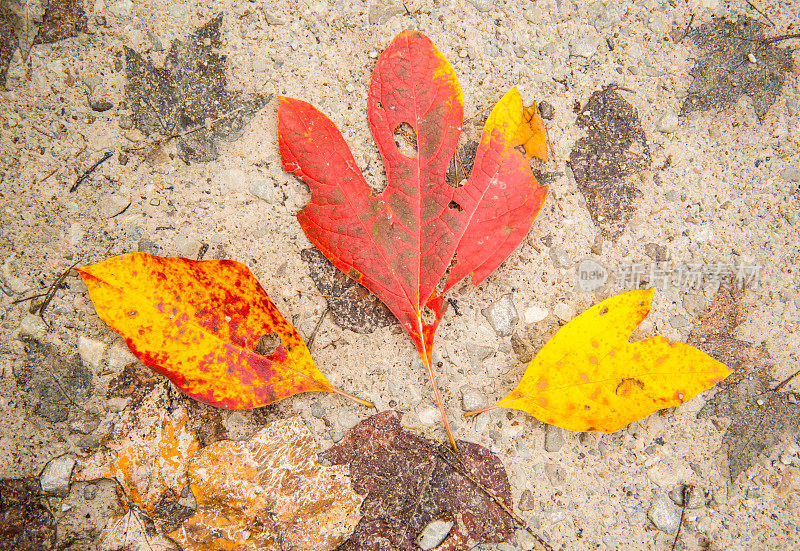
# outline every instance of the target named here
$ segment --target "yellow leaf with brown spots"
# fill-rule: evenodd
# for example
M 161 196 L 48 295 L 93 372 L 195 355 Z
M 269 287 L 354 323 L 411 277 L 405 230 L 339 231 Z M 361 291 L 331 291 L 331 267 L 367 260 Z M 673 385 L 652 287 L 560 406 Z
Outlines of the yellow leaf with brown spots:
M 99 317 L 123 337 L 131 350 L 142 362 L 167 377 L 187 395 L 202 402 L 225 408 L 244 409 L 260 407 L 301 392 L 314 391 L 336 392 L 367 405 L 372 405 L 332 387 L 325 377 L 316 367 L 304 342 L 293 326 L 282 316 L 246 265 L 229 260 L 194 261 L 183 258 L 158 257 L 144 253 L 132 253 L 111 258 L 103 262 L 78 269 L 86 284 Z
M 648 315 L 654 290 L 630 291 L 610 298 L 585 311 L 567 324 L 545 345 L 531 362 L 518 386 L 495 405 L 467 415 L 499 407 L 513 408 L 525 411 L 544 422 L 574 431 L 614 432 L 658 410 L 680 405 L 728 376 L 731 372 L 725 365 L 693 347 L 658 336 L 635 342 L 628 341 L 631 334 Z

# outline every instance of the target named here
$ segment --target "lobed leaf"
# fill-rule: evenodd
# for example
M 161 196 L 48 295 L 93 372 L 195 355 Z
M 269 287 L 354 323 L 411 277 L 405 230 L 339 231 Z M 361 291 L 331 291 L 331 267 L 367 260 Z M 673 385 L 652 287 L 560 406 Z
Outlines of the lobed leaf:
M 525 411 L 544 422 L 574 431 L 614 432 L 658 410 L 680 405 L 728 376 L 731 372 L 725 365 L 693 347 L 658 336 L 635 342 L 629 342 L 630 334 L 648 315 L 654 290 L 632 290 L 610 298 L 585 311 L 567 324 L 546 344 L 531 362 L 517 387 L 490 409 L 504 407 Z

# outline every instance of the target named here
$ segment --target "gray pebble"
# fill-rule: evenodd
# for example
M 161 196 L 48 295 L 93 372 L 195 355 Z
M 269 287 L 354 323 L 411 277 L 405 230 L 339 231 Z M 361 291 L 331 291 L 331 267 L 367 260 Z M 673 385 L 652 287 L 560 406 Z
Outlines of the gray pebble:
M 318 419 L 325 419 L 326 412 L 325 408 L 318 402 L 316 401 L 311 404 L 310 408 L 312 416 Z
M 26 314 L 22 319 L 17 334 L 17 339 L 32 339 L 36 341 L 42 341 L 46 336 L 48 329 L 46 323 L 38 316 L 31 314 Z
M 680 509 L 663 493 L 657 493 L 654 497 L 649 510 L 647 516 L 656 528 L 664 532 L 671 534 L 677 531 L 680 520 Z
M 559 302 L 554 305 L 553 310 L 554 314 L 561 320 L 566 322 L 571 321 L 574 316 L 574 312 L 572 306 L 563 302 Z
M 380 2 L 376 4 L 370 5 L 368 11 L 368 19 L 370 24 L 379 24 L 388 22 L 392 17 L 406 13 L 403 4 L 391 2 Z
M 791 167 L 786 169 L 785 169 L 780 172 L 780 178 L 788 182 L 800 182 L 800 168 Z
M 564 248 L 558 245 L 555 245 L 550 248 L 550 256 L 553 263 L 556 267 L 561 268 L 568 268 L 572 265 L 572 261 L 568 254 Z
M 690 314 L 694 316 L 698 316 L 705 312 L 706 308 L 706 301 L 703 295 L 695 292 L 689 292 L 684 295 L 682 303 L 685 310 Z
M 497 335 L 501 337 L 511 335 L 515 326 L 519 320 L 519 316 L 510 294 L 505 294 L 501 299 L 481 311 L 495 331 Z
M 437 519 L 430 522 L 420 533 L 415 542 L 419 547 L 425 551 L 432 549 L 440 545 L 449 534 L 455 522 L 447 520 Z
M 481 409 L 488 405 L 486 397 L 480 392 L 474 389 L 462 389 L 462 406 L 465 411 L 472 411 Z
M 339 424 L 343 429 L 348 430 L 356 426 L 361 420 L 361 418 L 350 411 L 345 409 L 340 411 L 338 415 L 338 420 Z
M 74 433 L 87 434 L 94 432 L 100 424 L 100 420 L 96 417 L 87 415 L 71 420 L 68 424 L 69 429 Z
M 256 57 L 252 62 L 252 67 L 255 72 L 259 72 L 263 73 L 268 71 L 271 64 L 269 59 L 265 57 Z
M 91 483 L 84 486 L 84 500 L 94 500 L 97 495 L 98 490 L 96 484 Z
M 132 0 L 118 0 L 107 7 L 108 12 L 118 17 L 124 17 L 130 15 L 132 11 L 134 5 Z
M 689 326 L 689 321 L 682 315 L 679 314 L 671 316 L 669 321 L 671 326 L 676 329 L 680 329 Z
M 686 504 L 687 509 L 698 509 L 704 507 L 708 504 L 708 494 L 701 488 L 697 487 L 693 487 L 688 493 Z M 669 491 L 669 498 L 678 506 L 683 506 L 685 486 L 681 485 Z
M 479 12 L 487 12 L 493 9 L 493 0 L 468 0 L 468 2 L 474 6 Z
M 519 500 L 518 507 L 520 511 L 529 511 L 534 509 L 536 504 L 535 500 L 531 491 L 527 489 L 522 492 Z
M 562 428 L 555 426 L 545 424 L 545 450 L 548 452 L 556 452 L 560 450 L 564 443 L 564 438 Z
M 566 480 L 566 477 L 564 469 L 556 465 L 552 464 L 546 464 L 544 468 L 546 475 L 553 486 L 560 486 L 564 484 Z
M 599 46 L 599 38 L 595 37 L 586 37 L 584 38 L 580 38 L 570 45 L 570 55 L 589 59 L 595 54 Z
M 248 185 L 249 192 L 253 195 L 271 204 L 281 203 L 283 199 L 283 194 L 279 192 L 272 181 L 265 179 L 256 179 L 250 181 Z
M 484 47 L 484 52 L 487 56 L 492 57 L 497 57 L 501 54 L 499 48 L 494 42 L 487 42 Z
M 177 503 L 182 506 L 190 509 L 197 510 L 197 501 L 192 491 L 189 483 L 182 489 Z
M 669 255 L 667 247 L 665 245 L 661 245 L 654 243 L 649 243 L 645 245 L 645 254 L 652 259 L 658 262 L 662 262 L 668 260 Z
M 64 495 L 68 493 L 72 471 L 77 461 L 71 455 L 62 455 L 51 460 L 46 464 L 40 476 L 40 483 L 43 492 L 51 494 Z
M 656 125 L 656 129 L 660 132 L 665 133 L 672 133 L 678 130 L 679 122 L 678 115 L 673 111 L 669 111 L 662 116 L 658 121 Z
M 541 101 L 538 106 L 540 114 L 544 120 L 552 120 L 555 114 L 555 110 L 554 106 L 550 103 L 546 101 Z

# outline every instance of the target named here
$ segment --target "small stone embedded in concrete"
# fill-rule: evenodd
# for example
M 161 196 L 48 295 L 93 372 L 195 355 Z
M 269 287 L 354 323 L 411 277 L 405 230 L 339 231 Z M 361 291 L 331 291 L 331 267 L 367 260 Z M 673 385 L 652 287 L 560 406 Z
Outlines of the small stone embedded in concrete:
M 90 483 L 84 487 L 84 499 L 88 501 L 95 499 L 97 495 L 98 489 L 96 484 Z
M 368 13 L 368 20 L 370 24 L 380 24 L 388 22 L 392 17 L 406 13 L 402 4 L 393 2 L 379 2 L 369 6 Z
M 533 305 L 526 307 L 523 313 L 523 319 L 526 324 L 536 323 L 545 319 L 548 315 L 548 310 L 538 305 Z
M 701 488 L 696 486 L 689 487 L 682 485 L 678 485 L 669 492 L 670 499 L 678 506 L 683 506 L 685 492 L 686 494 L 686 508 L 691 509 L 698 509 L 704 507 L 708 504 L 709 498 L 708 494 Z
M 787 182 L 800 182 L 800 168 L 795 167 L 791 167 L 781 171 L 779 175 L 781 179 Z
M 555 114 L 555 110 L 554 106 L 550 103 L 546 101 L 541 101 L 538 106 L 541 117 L 546 120 L 552 120 Z
M 656 528 L 666 533 L 673 534 L 677 531 L 680 520 L 680 509 L 663 493 L 657 493 L 654 497 L 649 510 L 647 516 Z
M 572 261 L 568 254 L 564 248 L 558 245 L 555 245 L 550 248 L 550 256 L 553 263 L 556 267 L 564 269 L 568 268 L 572 265 Z
M 27 338 L 37 341 L 41 341 L 45 338 L 48 329 L 46 324 L 40 317 L 33 314 L 26 314 L 22 319 L 17 334 L 17 338 L 21 340 Z
M 134 5 L 132 0 L 117 0 L 116 2 L 112 2 L 111 4 L 107 6 L 107 10 L 112 14 L 118 17 L 125 17 L 131 14 Z
M 676 329 L 680 329 L 688 326 L 689 322 L 683 315 L 677 314 L 679 315 L 674 315 L 670 317 L 670 325 Z
M 340 411 L 338 415 L 339 424 L 343 429 L 348 430 L 356 426 L 362 419 L 357 415 L 346 409 Z
M 584 38 L 580 38 L 570 45 L 570 55 L 573 56 L 582 57 L 588 59 L 592 57 L 596 52 L 600 42 L 598 37 L 586 37 Z
M 510 294 L 505 294 L 501 299 L 481 311 L 489 322 L 497 335 L 501 337 L 511 335 L 515 326 L 519 319 L 517 311 Z
M 69 429 L 74 433 L 87 434 L 94 432 L 100 424 L 100 420 L 96 417 L 91 415 L 82 415 L 75 419 L 71 420 L 68 424 Z
M 80 334 L 77 345 L 79 354 L 84 365 L 92 369 L 96 369 L 100 367 L 107 346 L 101 341 L 90 338 Z
M 562 428 L 552 425 L 545 425 L 545 450 L 548 452 L 558 452 L 564 444 L 564 438 Z
M 645 246 L 645 254 L 652 259 L 657 262 L 662 262 L 668 260 L 669 255 L 667 247 L 665 245 L 661 245 L 654 243 L 647 243 Z
M 518 507 L 520 511 L 529 511 L 534 509 L 536 504 L 535 500 L 531 491 L 527 489 L 522 492 L 519 500 Z
M 177 503 L 182 506 L 190 509 L 197 510 L 197 501 L 191 489 L 191 484 L 186 484 L 188 485 L 184 486 L 179 496 Z
M 480 392 L 474 389 L 462 389 L 462 406 L 465 411 L 473 411 L 481 409 L 488 405 L 486 396 Z
M 69 487 L 72 471 L 77 461 L 71 455 L 62 455 L 51 460 L 46 464 L 40 476 L 40 482 L 43 493 L 58 495 L 65 495 L 69 492 Z
M 249 182 L 248 189 L 251 194 L 271 204 L 280 203 L 283 199 L 283 194 L 279 192 L 273 182 L 267 179 L 254 179 Z
M 547 463 L 544 468 L 545 472 L 548 479 L 553 486 L 560 486 L 564 484 L 566 480 L 566 475 L 564 469 L 556 465 Z
M 418 414 L 421 423 L 428 426 L 433 426 L 440 422 L 441 416 L 438 409 L 432 406 L 424 406 Z
M 427 551 L 439 546 L 446 538 L 449 534 L 454 524 L 454 521 L 436 519 L 426 525 L 424 529 L 420 533 L 414 542 L 423 550 Z
M 554 305 L 553 311 L 556 316 L 563 321 L 567 322 L 571 321 L 574 316 L 574 311 L 571 305 L 563 302 L 559 302 Z
M 663 115 L 658 121 L 656 125 L 656 129 L 660 132 L 665 133 L 673 133 L 678 130 L 679 122 L 678 115 L 673 111 L 669 111 Z
M 474 6 L 477 11 L 481 12 L 487 12 L 493 9 L 493 0 L 468 0 L 468 2 Z

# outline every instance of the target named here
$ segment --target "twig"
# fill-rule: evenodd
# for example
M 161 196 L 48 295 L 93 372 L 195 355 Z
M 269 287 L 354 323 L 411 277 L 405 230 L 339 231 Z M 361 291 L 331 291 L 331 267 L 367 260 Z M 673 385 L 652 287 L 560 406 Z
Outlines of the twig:
M 209 249 L 209 245 L 207 243 L 203 243 L 198 251 L 196 259 L 197 261 L 201 261 L 208 250 Z
M 129 200 L 129 203 L 121 210 L 115 214 L 109 217 L 108 219 L 110 219 L 120 215 L 127 211 L 127 209 L 131 206 L 132 202 L 132 201 Z
M 37 182 L 35 183 L 41 183 L 48 179 L 54 174 L 58 171 L 59 167 L 54 168 L 49 174 Z
M 766 44 L 777 42 L 788 39 L 796 38 L 800 38 L 800 33 L 792 33 L 794 34 L 789 34 L 770 38 L 762 39 L 760 41 Z
M 55 139 L 54 136 L 42 129 L 37 125 L 33 124 L 32 127 L 35 130 L 46 136 L 51 140 Z
M 113 152 L 107 151 L 103 156 L 103 157 L 96 162 L 80 176 L 78 178 L 74 184 L 70 187 L 69 191 L 74 192 L 83 181 L 96 170 L 98 166 L 112 156 Z
M 774 22 L 772 21 L 768 15 L 767 15 L 760 9 L 750 0 L 746 0 L 747 4 L 756 11 L 760 14 L 774 27 L 776 26 Z
M 77 261 L 63 272 L 49 288 L 42 303 L 38 308 L 38 314 L 44 323 L 49 326 L 43 316 L 44 311 L 54 297 L 60 286 L 71 271 L 80 261 Z
M 492 498 L 515 522 L 529 533 L 540 544 L 544 547 L 546 551 L 553 551 L 553 548 L 539 536 L 530 529 L 525 520 L 520 517 L 510 508 L 504 503 L 502 499 L 472 476 L 468 470 L 463 465 L 451 449 L 444 444 L 440 444 L 437 448 L 438 455 L 457 472 L 469 480 L 476 486 Z
M 771 391 L 776 392 L 779 390 L 787 384 L 799 374 L 800 374 L 800 370 L 796 371 L 796 372 L 780 383 Z
M 306 342 L 306 347 L 310 350 L 312 346 L 317 333 L 322 324 L 330 309 L 330 306 L 328 305 L 315 326 Z
M 694 486 L 690 485 L 686 485 L 683 489 L 683 499 L 681 511 L 681 515 L 679 525 L 677 530 L 676 535 L 671 548 L 671 551 L 675 551 L 676 546 L 679 538 L 684 520 L 686 507 L 690 493 L 694 490 Z

